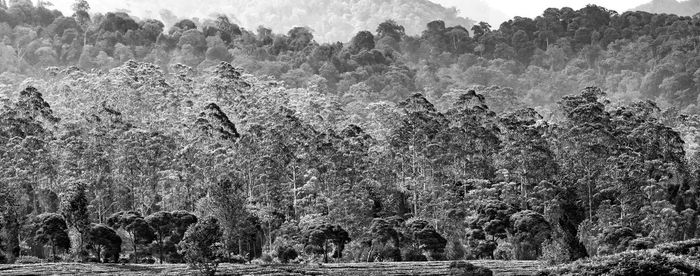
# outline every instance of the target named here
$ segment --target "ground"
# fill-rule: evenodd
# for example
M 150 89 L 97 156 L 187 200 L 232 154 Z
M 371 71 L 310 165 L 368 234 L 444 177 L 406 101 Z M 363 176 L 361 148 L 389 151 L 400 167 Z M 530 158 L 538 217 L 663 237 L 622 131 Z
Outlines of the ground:
M 217 275 L 265 275 L 269 276 L 294 275 L 348 275 L 351 271 L 353 275 L 410 275 L 414 276 L 431 275 L 437 276 L 442 275 L 454 275 L 455 262 L 398 262 L 394 263 L 348 263 L 326 264 L 292 265 L 250 265 L 220 264 Z M 186 264 L 143 265 L 123 264 L 52 263 L 43 263 L 41 264 L 20 264 L 0 265 L 0 275 L 137 275 L 172 275 L 195 274 L 196 270 L 189 270 Z M 478 266 L 488 268 L 497 276 L 534 275 L 537 270 L 544 267 L 542 263 L 534 261 L 498 261 L 483 260 L 468 262 Z

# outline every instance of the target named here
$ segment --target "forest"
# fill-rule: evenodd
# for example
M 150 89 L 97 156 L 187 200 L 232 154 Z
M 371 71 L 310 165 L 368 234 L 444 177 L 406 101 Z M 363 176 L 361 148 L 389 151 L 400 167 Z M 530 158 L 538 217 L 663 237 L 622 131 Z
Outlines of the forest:
M 390 18 L 373 29 L 356 33 L 349 42 L 317 43 L 310 28 L 296 27 L 282 35 L 262 26 L 254 31 L 239 27 L 225 16 L 197 21 L 182 19 L 166 30 L 165 23 L 153 19 L 137 20 L 122 12 L 92 15 L 88 1 L 76 0 L 73 15 L 61 14 L 44 1 L 0 0 L 0 252 L 0 262 L 78 261 L 150 263 L 190 263 L 208 272 L 220 262 L 378 262 L 494 259 L 505 260 L 539 260 L 558 263 L 658 247 L 661 252 L 676 252 L 668 246 L 697 247 L 700 175 L 698 154 L 700 74 L 700 18 L 642 12 L 619 13 L 591 4 L 579 10 L 550 8 L 534 19 L 516 17 L 494 28 L 483 22 L 470 26 L 450 26 L 440 20 L 429 22 L 420 35 L 407 35 L 404 27 Z

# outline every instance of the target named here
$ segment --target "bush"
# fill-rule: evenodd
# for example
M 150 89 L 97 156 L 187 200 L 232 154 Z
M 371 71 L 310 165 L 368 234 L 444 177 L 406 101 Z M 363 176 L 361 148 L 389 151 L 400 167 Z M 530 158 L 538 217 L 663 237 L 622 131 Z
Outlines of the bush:
M 414 247 L 407 247 L 401 250 L 402 259 L 403 261 L 412 262 L 423 262 L 428 261 L 427 257 L 423 254 L 422 250 L 419 249 Z
M 215 275 L 218 264 L 215 254 L 217 250 L 216 246 L 222 234 L 218 221 L 214 217 L 209 217 L 189 227 L 182 240 L 179 244 L 180 250 L 189 265 L 199 270 L 202 274 L 209 275 Z
M 469 275 L 490 276 L 494 273 L 489 269 L 482 267 L 476 266 L 472 264 L 465 261 L 454 261 L 450 263 L 450 271 L 449 275 Z
M 654 248 L 655 244 L 653 238 L 645 237 L 643 238 L 638 238 L 630 241 L 627 250 L 641 250 L 650 249 Z
M 266 265 L 270 263 L 263 261 L 263 260 L 258 258 L 259 259 L 255 259 L 250 262 L 250 264 L 257 265 Z
M 514 248 L 512 244 L 507 242 L 503 242 L 505 243 L 498 244 L 493 254 L 495 259 L 500 260 L 513 260 L 515 256 L 514 255 Z
M 32 264 L 41 263 L 44 261 L 39 258 L 35 256 L 20 256 L 20 257 L 16 259 L 15 263 L 18 264 Z
M 565 263 L 570 261 L 571 259 L 568 248 L 566 244 L 556 240 L 548 240 L 543 243 L 542 248 L 542 255 L 540 256 L 540 260 L 545 261 L 550 264 L 560 264 Z
M 675 242 L 661 244 L 656 246 L 656 248 L 659 252 L 677 255 L 690 255 L 699 256 L 700 250 L 700 239 L 690 239 L 692 240 L 687 240 Z
M 345 262 L 365 262 L 369 260 L 370 249 L 370 245 L 366 241 L 364 242 L 353 240 L 346 247 L 346 253 L 343 260 Z
M 247 258 L 241 255 L 234 255 L 228 260 L 230 263 L 239 264 L 244 264 L 248 262 Z
M 392 261 L 397 262 L 402 260 L 401 251 L 397 248 L 391 245 L 390 245 L 383 247 L 380 253 L 379 259 L 382 261 Z
M 273 258 L 268 254 L 267 253 L 263 253 L 260 258 L 260 260 L 266 263 L 271 263 L 273 262 Z
M 535 275 L 540 276 L 561 275 L 565 276 L 582 275 L 634 276 L 644 276 L 667 275 L 679 276 L 690 275 L 700 275 L 700 265 L 696 262 L 690 261 L 686 258 L 663 253 L 653 250 L 644 250 L 642 251 L 632 251 L 586 259 L 562 266 L 550 268 L 540 271 Z
M 457 241 L 452 241 L 448 247 L 446 249 L 446 253 L 445 253 L 447 261 L 448 260 L 461 260 L 465 259 L 466 255 L 466 251 L 464 247 L 461 242 Z
M 277 257 L 281 263 L 287 263 L 291 260 L 295 259 L 299 256 L 298 255 L 297 251 L 291 246 L 287 245 L 282 245 L 284 246 L 278 246 L 276 249 L 276 253 Z
M 153 258 L 151 257 L 144 257 L 146 258 L 141 258 L 139 261 L 139 263 L 148 264 L 153 264 L 157 261 Z

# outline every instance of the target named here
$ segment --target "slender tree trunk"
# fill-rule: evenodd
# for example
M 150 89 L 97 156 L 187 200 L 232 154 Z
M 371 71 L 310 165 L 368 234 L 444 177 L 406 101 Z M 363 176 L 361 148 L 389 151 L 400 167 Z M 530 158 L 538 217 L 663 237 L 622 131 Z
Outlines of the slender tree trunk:
M 96 253 L 96 258 L 97 258 L 99 263 L 102 263 L 103 262 L 102 258 L 101 253 L 102 246 L 97 246 L 96 251 L 97 255 Z
M 294 166 L 292 167 L 293 173 L 292 171 L 293 191 L 293 213 L 294 211 L 293 217 L 296 218 L 297 218 L 297 190 L 296 183 L 296 170 Z
M 164 255 L 163 254 L 163 242 L 162 235 L 159 234 L 159 250 L 160 260 L 160 264 L 163 264 Z
M 588 193 L 588 199 L 589 219 L 593 220 L 592 219 L 592 201 L 591 196 L 592 190 L 590 180 L 587 181 Z
M 134 253 L 134 262 L 138 263 L 138 253 L 137 248 L 136 237 L 135 233 L 132 233 L 132 241 Z
M 327 240 L 324 240 L 323 250 L 324 252 L 324 263 L 328 263 L 327 250 Z
M 272 246 L 271 225 L 270 221 L 268 219 L 267 225 L 268 223 L 268 250 L 272 250 Z
M 238 252 L 240 256 L 244 256 L 243 254 L 241 238 L 240 239 L 240 235 L 237 240 L 238 246 Z
M 374 242 L 373 241 L 368 252 L 368 255 L 366 260 L 368 261 L 366 262 L 370 262 L 370 259 L 372 255 L 374 246 Z

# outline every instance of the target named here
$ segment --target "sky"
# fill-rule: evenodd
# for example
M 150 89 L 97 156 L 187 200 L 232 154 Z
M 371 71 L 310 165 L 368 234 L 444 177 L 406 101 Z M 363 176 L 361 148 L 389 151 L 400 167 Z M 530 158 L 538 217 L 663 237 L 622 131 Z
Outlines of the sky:
M 559 8 L 567 6 L 576 9 L 581 8 L 590 3 L 598 5 L 621 12 L 623 12 L 640 5 L 652 1 L 650 0 L 430 0 L 447 7 L 457 7 L 462 13 L 462 15 L 470 18 L 476 21 L 485 21 L 495 26 L 500 25 L 501 21 L 509 19 L 515 16 L 535 17 L 541 14 L 546 8 L 553 7 Z M 88 0 L 94 11 L 105 12 L 111 11 L 116 7 L 121 7 L 118 0 Z M 75 0 L 51 0 L 56 8 L 66 13 L 70 14 L 70 5 Z M 481 6 L 489 6 L 494 9 L 486 13 L 483 9 L 474 11 L 468 7 L 475 7 L 475 2 L 480 2 Z M 250 0 L 253 1 L 265 1 L 263 0 Z M 126 6 L 122 8 L 130 8 Z

